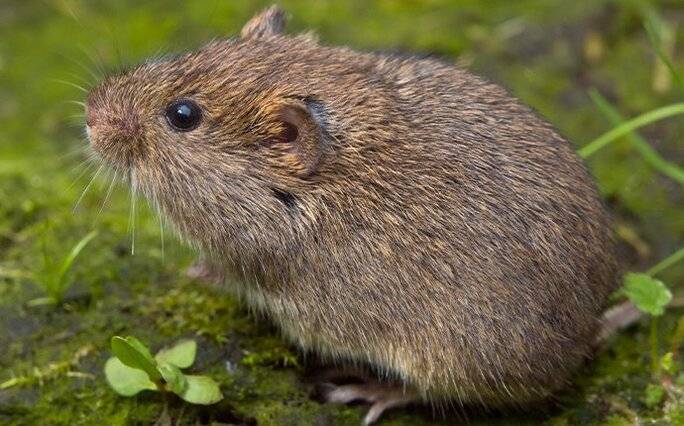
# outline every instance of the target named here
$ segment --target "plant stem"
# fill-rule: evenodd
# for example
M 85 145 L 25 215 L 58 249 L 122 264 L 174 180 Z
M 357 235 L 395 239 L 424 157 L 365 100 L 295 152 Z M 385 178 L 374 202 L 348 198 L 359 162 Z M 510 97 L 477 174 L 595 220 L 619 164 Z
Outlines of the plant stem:
M 677 103 L 650 111 L 627 121 L 621 125 L 616 127 L 600 136 L 580 149 L 578 153 L 583 159 L 588 157 L 617 139 L 630 133 L 636 129 L 671 116 L 680 114 L 684 114 L 684 103 Z
M 657 322 L 658 316 L 651 316 L 650 323 L 650 343 L 651 349 L 652 371 L 654 377 L 658 378 L 660 375 L 660 361 L 659 348 L 658 329 Z
M 652 267 L 646 272 L 647 275 L 652 276 L 656 275 L 666 269 L 672 266 L 680 261 L 684 259 L 684 246 L 669 256 L 662 260 Z

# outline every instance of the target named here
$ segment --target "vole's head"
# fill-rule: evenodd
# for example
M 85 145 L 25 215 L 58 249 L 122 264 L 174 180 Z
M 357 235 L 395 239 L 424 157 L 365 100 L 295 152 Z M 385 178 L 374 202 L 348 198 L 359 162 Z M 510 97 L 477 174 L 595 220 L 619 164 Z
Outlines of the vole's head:
M 304 54 L 288 52 L 287 46 L 316 45 L 310 40 L 280 35 L 284 25 L 283 13 L 274 7 L 254 18 L 244 27 L 240 38 L 215 42 L 197 51 L 166 60 L 145 63 L 128 73 L 107 79 L 90 93 L 86 106 L 87 131 L 92 147 L 113 168 L 129 176 L 133 187 L 139 189 L 169 216 L 185 236 L 211 250 L 222 252 L 227 247 L 244 255 L 252 248 L 287 244 L 304 221 L 294 221 L 308 214 L 304 198 L 310 195 L 334 141 L 329 132 L 327 108 L 307 83 L 308 76 L 296 71 L 301 65 L 296 56 Z M 294 69 L 301 78 L 292 80 L 283 74 Z

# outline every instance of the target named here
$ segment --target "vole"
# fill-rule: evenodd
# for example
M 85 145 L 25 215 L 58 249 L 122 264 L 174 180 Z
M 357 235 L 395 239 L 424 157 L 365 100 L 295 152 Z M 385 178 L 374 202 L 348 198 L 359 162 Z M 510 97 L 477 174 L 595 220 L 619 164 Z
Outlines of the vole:
M 373 403 L 365 421 L 373 423 L 384 409 L 414 401 L 484 405 L 488 407 L 519 406 L 548 397 L 568 383 L 572 373 L 589 357 L 607 297 L 618 284 L 618 270 L 609 217 L 586 169 L 570 145 L 551 126 L 500 87 L 455 66 L 436 60 L 357 52 L 346 48 L 322 46 L 312 35 L 286 36 L 284 12 L 273 6 L 247 22 L 239 37 L 213 42 L 193 52 L 143 63 L 129 72 L 106 79 L 89 94 L 86 106 L 87 131 L 93 148 L 110 166 L 129 175 L 131 185 L 146 195 L 184 238 L 199 247 L 227 276 L 237 277 L 234 289 L 251 306 L 267 314 L 290 340 L 336 365 L 368 365 L 379 375 L 376 383 L 333 386 L 325 397 L 334 403 L 362 399 Z

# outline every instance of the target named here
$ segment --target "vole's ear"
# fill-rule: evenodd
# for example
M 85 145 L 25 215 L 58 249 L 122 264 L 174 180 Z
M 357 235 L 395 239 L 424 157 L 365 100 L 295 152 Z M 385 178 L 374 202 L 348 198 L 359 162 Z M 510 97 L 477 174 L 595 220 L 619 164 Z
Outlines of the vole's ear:
M 316 101 L 306 99 L 302 100 L 291 100 L 284 104 L 279 106 L 276 113 L 277 129 L 271 140 L 273 148 L 282 152 L 285 160 L 291 167 L 296 175 L 300 177 L 307 177 L 315 173 L 322 162 L 330 137 L 327 131 L 322 106 Z
M 286 16 L 284 11 L 279 7 L 274 5 L 255 16 L 246 23 L 241 30 L 241 36 L 243 39 L 252 38 L 261 38 L 280 35 L 284 33 L 286 22 Z

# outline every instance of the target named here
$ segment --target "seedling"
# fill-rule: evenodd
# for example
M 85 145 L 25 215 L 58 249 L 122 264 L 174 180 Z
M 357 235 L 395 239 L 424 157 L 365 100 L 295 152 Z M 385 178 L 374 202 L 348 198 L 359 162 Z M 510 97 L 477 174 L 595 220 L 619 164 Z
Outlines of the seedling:
M 662 369 L 670 370 L 672 352 L 666 354 L 665 358 L 661 360 L 658 338 L 658 317 L 664 313 L 666 307 L 672 299 L 672 294 L 664 283 L 653 277 L 684 258 L 684 249 L 680 249 L 653 267 L 645 273 L 629 273 L 625 275 L 624 285 L 621 291 L 640 311 L 650 316 L 650 337 L 652 368 L 653 376 L 659 377 Z M 675 335 L 675 339 L 681 339 L 680 335 L 684 335 L 684 330 L 679 330 Z
M 33 279 L 45 292 L 48 296 L 35 299 L 29 302 L 29 306 L 34 306 L 50 304 L 58 304 L 62 302 L 66 291 L 70 286 L 72 282 L 68 273 L 72 268 L 76 259 L 82 251 L 95 237 L 98 234 L 94 231 L 88 234 L 75 244 L 68 253 L 61 261 L 56 261 L 48 251 L 46 245 L 46 233 L 43 234 L 42 247 L 42 255 L 43 261 L 42 268 L 38 271 L 31 274 Z
M 672 295 L 670 291 L 663 282 L 643 273 L 628 273 L 625 277 L 623 290 L 628 299 L 641 311 L 650 315 L 650 343 L 651 349 L 652 371 L 655 376 L 659 376 L 661 370 L 660 357 L 658 338 L 658 323 L 657 318 L 665 312 L 665 307 L 669 304 L 672 299 Z
M 172 347 L 160 350 L 153 358 L 150 351 L 143 343 L 133 336 L 124 337 L 114 336 L 111 340 L 111 347 L 114 357 L 109 358 L 105 365 L 105 376 L 110 386 L 120 395 L 130 397 L 144 390 L 148 390 L 174 393 L 187 402 L 194 404 L 209 405 L 220 401 L 223 397 L 217 383 L 212 379 L 206 376 L 184 374 L 181 369 L 190 367 L 194 362 L 198 345 L 192 340 L 181 340 Z

